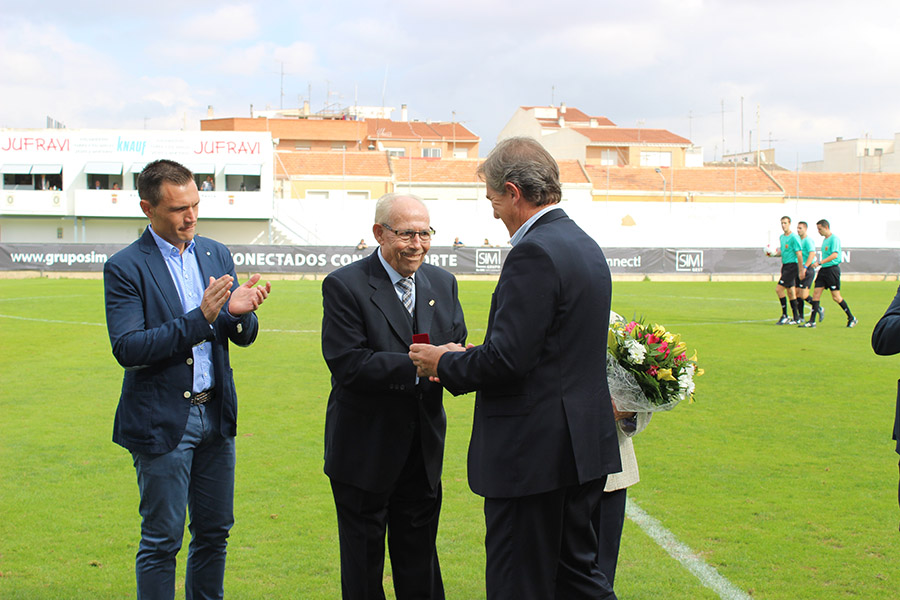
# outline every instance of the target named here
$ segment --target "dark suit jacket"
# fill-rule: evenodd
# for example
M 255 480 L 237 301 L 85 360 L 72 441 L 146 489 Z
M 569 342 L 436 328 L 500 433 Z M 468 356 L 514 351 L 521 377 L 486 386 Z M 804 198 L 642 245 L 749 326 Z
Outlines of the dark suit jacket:
M 396 293 L 376 251 L 363 259 L 334 271 L 322 283 L 323 314 L 322 323 L 322 353 L 331 372 L 331 390 L 325 417 L 325 472 L 331 478 L 373 492 L 384 492 L 398 476 L 409 454 L 415 428 L 419 427 L 422 451 L 429 483 L 434 486 L 440 481 L 447 421 L 441 401 L 444 389 L 424 378 L 416 386 L 416 369 L 408 355 L 413 333 L 413 323 Z M 424 263 L 416 272 L 416 321 L 418 333 L 429 333 L 433 345 L 451 342 L 466 343 L 466 326 L 457 294 L 456 278 L 448 272 Z
M 398 476 L 409 454 L 416 426 L 419 427 L 423 457 L 429 482 L 434 487 L 440 479 L 446 423 L 442 402 L 442 387 L 423 379 L 416 385 L 416 370 L 408 355 L 413 333 L 413 323 L 398 297 L 376 252 L 363 259 L 334 271 L 322 282 L 323 304 L 322 346 L 324 358 L 332 374 L 332 390 L 327 404 L 325 434 L 325 472 L 329 477 L 371 492 L 385 492 Z M 424 263 L 416 273 L 416 328 L 418 333 L 429 333 L 431 343 L 438 345 L 450 342 L 465 343 L 467 332 L 457 294 L 457 281 L 451 273 Z
M 497 498 L 522 497 L 591 481 L 620 470 L 619 452 L 605 368 L 611 289 L 610 273 L 602 250 L 560 209 L 543 215 L 508 254 L 492 299 L 485 343 L 464 353 L 444 353 L 437 368 L 442 384 L 455 395 L 478 389 L 468 460 L 468 478 L 471 489 L 481 496 Z
M 198 308 L 184 314 L 174 282 L 149 228 L 139 239 L 110 258 L 103 267 L 107 325 L 114 356 L 125 369 L 123 384 L 115 419 L 113 441 L 130 450 L 155 454 L 171 451 L 182 438 L 191 405 L 189 401 L 193 382 L 192 347 L 205 341 L 211 341 L 215 388 L 214 398 L 207 404 L 211 423 L 223 436 L 234 436 L 236 432 L 237 401 L 228 351 L 228 340 L 245 347 L 255 340 L 258 330 L 257 316 L 252 311 L 238 318 L 230 317 L 223 311 L 211 326 Z M 234 277 L 233 289 L 239 286 L 230 252 L 223 244 L 197 236 L 195 240 L 197 261 L 205 284 L 211 276 L 217 278 L 227 273 Z
M 872 346 L 877 355 L 890 355 L 900 353 L 900 288 L 886 312 L 876 325 L 872 335 Z M 896 451 L 900 454 L 900 381 L 898 381 L 898 394 L 893 431 L 893 439 L 897 440 Z

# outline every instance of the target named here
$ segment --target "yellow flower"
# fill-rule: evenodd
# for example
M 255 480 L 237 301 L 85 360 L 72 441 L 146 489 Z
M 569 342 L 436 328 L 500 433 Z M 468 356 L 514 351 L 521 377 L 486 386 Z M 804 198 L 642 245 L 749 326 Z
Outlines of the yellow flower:
M 615 332 L 613 329 L 609 329 L 608 334 L 608 347 L 610 351 L 614 351 L 617 347 L 617 337 Z
M 697 351 L 695 350 L 692 357 L 689 360 L 696 363 L 697 361 Z
M 705 373 L 704 369 L 700 368 L 695 372 L 695 376 L 701 376 Z
M 686 345 L 682 342 L 678 342 L 674 347 L 673 351 L 671 352 L 676 356 L 678 356 L 685 352 L 687 348 L 686 349 Z
M 668 381 L 678 381 L 672 374 L 672 369 L 659 369 L 656 375 L 657 379 L 661 381 L 665 380 Z
M 653 334 L 658 337 L 663 338 L 666 334 L 667 333 L 664 327 L 660 325 L 654 323 L 653 328 Z

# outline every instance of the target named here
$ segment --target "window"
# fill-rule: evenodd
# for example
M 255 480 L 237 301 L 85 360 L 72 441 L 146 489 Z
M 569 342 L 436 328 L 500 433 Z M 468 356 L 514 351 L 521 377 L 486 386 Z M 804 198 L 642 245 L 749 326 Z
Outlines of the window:
M 57 239 L 63 239 L 63 229 L 62 227 L 58 227 L 57 230 Z
M 295 145 L 295 150 L 300 151 L 310 151 L 312 146 L 308 143 L 299 143 Z
M 645 152 L 643 150 L 640 154 L 640 166 L 665 167 L 671 167 L 672 159 L 672 152 L 650 151 Z
M 84 167 L 87 189 L 99 189 L 103 190 L 114 189 L 121 189 L 122 185 L 123 162 L 87 162 Z
M 385 149 L 390 157 L 405 157 L 405 148 L 387 148 Z
M 331 148 L 332 151 L 345 151 L 346 149 L 346 144 L 340 143 L 332 143 Z
M 16 173 L 3 173 L 3 190 L 62 190 L 62 179 L 61 174 L 39 174 L 35 175 Z
M 306 199 L 319 200 L 329 200 L 329 191 L 311 190 L 307 190 L 305 196 Z
M 422 157 L 429 158 L 440 158 L 442 154 L 441 152 L 441 148 L 422 148 Z
M 236 191 L 243 192 L 247 191 L 251 192 L 260 190 L 261 181 L 261 177 L 257 175 L 226 175 L 226 191 L 232 192 Z
M 347 199 L 352 200 L 368 200 L 370 196 L 368 191 L 347 191 Z
M 613 149 L 607 149 L 601 151 L 600 164 L 602 166 L 616 166 L 618 163 L 618 152 Z

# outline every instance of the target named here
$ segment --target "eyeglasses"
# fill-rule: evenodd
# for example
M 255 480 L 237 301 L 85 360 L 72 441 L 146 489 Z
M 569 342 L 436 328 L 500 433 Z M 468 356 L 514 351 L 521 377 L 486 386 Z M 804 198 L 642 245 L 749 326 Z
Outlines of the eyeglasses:
M 431 238 L 436 232 L 434 229 L 429 227 L 429 229 L 420 231 L 414 230 L 397 231 L 385 223 L 381 223 L 381 226 L 392 232 L 395 235 L 403 242 L 408 242 L 417 234 L 421 242 L 429 242 Z

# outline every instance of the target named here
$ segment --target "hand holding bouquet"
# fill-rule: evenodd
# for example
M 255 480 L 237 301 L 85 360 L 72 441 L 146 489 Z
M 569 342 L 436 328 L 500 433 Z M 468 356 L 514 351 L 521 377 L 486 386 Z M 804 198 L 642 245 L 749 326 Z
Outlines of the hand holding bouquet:
M 626 322 L 621 316 L 611 312 L 608 340 L 607 364 L 608 382 L 611 395 L 619 411 L 653 412 L 671 409 L 683 399 L 693 402 L 694 377 L 702 375 L 704 370 L 698 369 L 696 351 L 688 359 L 686 346 L 681 340 L 681 336 L 667 331 L 659 324 L 645 325 L 642 320 Z

